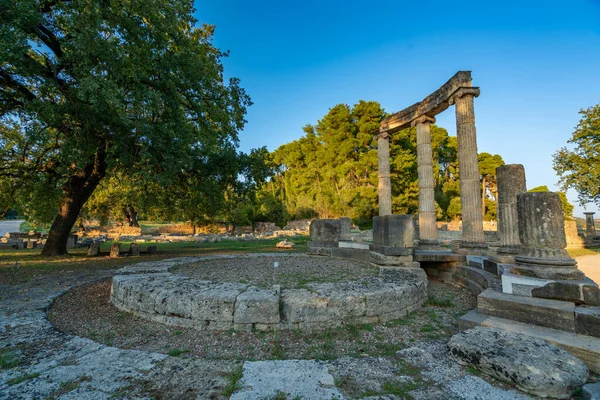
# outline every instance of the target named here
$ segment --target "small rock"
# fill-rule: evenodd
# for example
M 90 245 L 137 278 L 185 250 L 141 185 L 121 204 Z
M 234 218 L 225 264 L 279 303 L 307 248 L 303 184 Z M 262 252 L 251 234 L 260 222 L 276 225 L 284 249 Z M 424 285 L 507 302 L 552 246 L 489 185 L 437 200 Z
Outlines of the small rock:
M 292 249 L 296 247 L 295 243 L 290 242 L 285 240 L 281 241 L 276 244 L 276 248 L 285 249 Z
M 591 384 L 587 384 L 582 387 L 582 394 L 583 400 L 600 400 L 600 382 L 599 382 Z
M 569 353 L 543 340 L 519 334 L 491 328 L 478 327 L 460 333 L 452 337 L 448 343 L 450 357 L 462 365 L 471 365 L 484 374 L 515 385 L 519 389 L 540 397 L 551 397 L 563 399 L 569 398 L 575 389 L 582 386 L 587 380 L 589 373 L 588 369 L 584 363 Z

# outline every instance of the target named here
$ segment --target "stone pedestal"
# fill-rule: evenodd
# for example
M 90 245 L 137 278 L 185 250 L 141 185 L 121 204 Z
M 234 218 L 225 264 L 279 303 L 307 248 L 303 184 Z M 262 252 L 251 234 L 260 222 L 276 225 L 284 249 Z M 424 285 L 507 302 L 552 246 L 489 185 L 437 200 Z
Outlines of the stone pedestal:
M 100 243 L 98 242 L 92 242 L 89 247 L 88 250 L 88 256 L 98 256 L 100 251 Z
M 414 267 L 419 265 L 413 262 L 413 250 L 414 228 L 412 215 L 402 215 L 397 214 L 393 215 L 373 217 L 373 243 L 369 247 L 371 254 L 369 261 L 379 265 L 398 266 L 407 266 Z
M 584 273 L 577 268 L 577 262 L 566 253 L 566 240 L 564 226 L 564 215 L 560 198 L 558 194 L 550 192 L 540 192 L 538 193 L 524 193 L 519 195 L 517 200 L 520 240 L 523 246 L 522 253 L 514 257 L 516 265 L 511 268 L 510 272 L 516 276 L 514 284 L 520 284 L 518 277 L 532 278 L 541 282 L 534 285 L 530 284 L 526 285 L 539 287 L 531 289 L 531 296 L 543 298 L 569 301 L 581 304 L 596 305 L 600 304 L 600 291 L 594 282 L 586 278 Z
M 140 245 L 137 243 L 131 243 L 130 245 L 129 254 L 132 256 L 139 256 L 140 254 Z
M 343 223 L 338 219 L 318 219 L 312 221 L 310 227 L 310 240 L 307 244 L 308 250 L 308 254 L 315 255 L 331 255 L 331 248 L 337 248 L 340 240 L 342 239 L 344 228 L 347 228 L 349 235 L 349 224 Z
M 78 235 L 69 235 L 67 241 L 66 249 L 72 249 L 76 247 L 77 243 Z
M 517 195 L 527 192 L 526 185 L 525 172 L 523 166 L 519 164 L 510 164 L 496 168 L 496 173 L 498 192 L 498 207 L 497 211 L 498 215 L 498 234 L 501 245 L 498 249 L 498 255 L 492 257 L 492 260 L 505 263 L 514 263 L 513 256 L 520 253 L 522 248 L 519 236 L 517 202 Z
M 480 177 L 479 173 L 474 108 L 474 97 L 479 97 L 480 89 L 472 87 L 461 87 L 450 97 L 449 103 L 455 105 L 457 129 L 461 208 L 463 230 L 461 248 L 466 253 L 479 254 L 487 249 L 484 239 L 483 226 L 482 204 L 480 190 Z
M 586 243 L 589 243 L 594 242 L 593 241 L 596 236 L 596 232 L 594 218 L 594 212 L 584 212 L 584 213 L 586 217 Z
M 379 216 L 392 215 L 392 198 L 391 191 L 390 168 L 390 164 L 389 145 L 390 137 L 388 133 L 382 133 L 377 136 L 378 142 L 378 180 L 379 208 Z
M 439 248 L 437 233 L 437 223 L 435 211 L 434 182 L 432 160 L 433 157 L 432 152 L 430 128 L 430 123 L 435 123 L 435 119 L 427 116 L 421 116 L 412 122 L 412 126 L 416 126 L 417 140 L 418 175 L 419 195 L 419 244 L 418 248 L 427 249 L 435 249 Z
M 119 257 L 120 253 L 120 244 L 118 243 L 114 243 L 111 245 L 110 254 L 110 258 L 115 258 Z

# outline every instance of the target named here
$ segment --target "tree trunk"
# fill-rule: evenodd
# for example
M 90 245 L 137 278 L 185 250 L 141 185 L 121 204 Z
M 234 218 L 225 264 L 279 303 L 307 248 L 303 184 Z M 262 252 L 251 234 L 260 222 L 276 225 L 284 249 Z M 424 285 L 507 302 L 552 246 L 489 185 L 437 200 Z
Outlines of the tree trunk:
M 122 211 L 127 222 L 127 225 L 131 227 L 132 226 L 132 218 L 127 206 L 123 206 L 122 209 Z
M 128 206 L 130 218 L 130 226 L 135 227 L 139 227 L 139 225 L 137 217 L 137 213 L 135 209 L 132 205 L 130 205 Z
M 71 176 L 62 188 L 64 194 L 64 198 L 59 208 L 59 211 L 50 229 L 47 241 L 41 253 L 42 257 L 55 256 L 67 254 L 66 246 L 68 238 L 83 206 L 96 188 L 106 173 L 106 164 L 104 151 L 98 151 L 90 162 L 80 171 Z

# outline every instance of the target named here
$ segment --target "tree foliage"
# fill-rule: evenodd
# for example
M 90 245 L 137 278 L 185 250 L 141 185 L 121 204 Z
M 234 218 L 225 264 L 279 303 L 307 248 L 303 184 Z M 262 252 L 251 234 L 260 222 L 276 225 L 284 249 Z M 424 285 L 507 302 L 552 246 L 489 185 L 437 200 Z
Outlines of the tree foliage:
M 43 255 L 66 253 L 66 239 L 82 207 L 105 177 L 132 176 L 146 185 L 165 188 L 210 175 L 215 182 L 220 180 L 222 172 L 210 166 L 197 174 L 198 165 L 206 166 L 220 153 L 235 154 L 238 130 L 243 128 L 245 112 L 250 100 L 235 78 L 225 82 L 221 60 L 226 54 L 211 45 L 214 26 L 197 26 L 191 0 L 158 1 L 88 0 L 0 0 L 0 114 L 0 185 L 33 215 L 45 220 L 49 209 L 58 210 Z M 213 189 L 210 182 L 196 182 L 199 188 Z M 206 194 L 200 189 L 193 195 L 200 198 Z
M 600 206 L 600 104 L 579 111 L 582 116 L 580 121 L 568 142 L 574 146 L 573 150 L 563 147 L 553 155 L 553 166 L 560 178 L 559 182 L 563 190 L 571 188 L 577 191 L 579 203 L 583 205 L 589 202 L 593 202 Z

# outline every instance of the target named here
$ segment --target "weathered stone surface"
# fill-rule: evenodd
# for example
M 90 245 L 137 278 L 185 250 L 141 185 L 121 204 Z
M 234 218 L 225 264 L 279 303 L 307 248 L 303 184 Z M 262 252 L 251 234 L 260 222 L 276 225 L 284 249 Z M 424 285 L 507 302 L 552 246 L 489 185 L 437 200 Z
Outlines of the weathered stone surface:
M 597 284 L 590 280 L 586 281 L 559 281 L 551 282 L 542 287 L 532 289 L 531 292 L 532 297 L 561 300 L 573 302 L 577 304 L 587 304 L 593 306 L 600 306 L 600 290 Z
M 110 254 L 110 258 L 115 258 L 119 257 L 120 253 L 120 244 L 118 243 L 113 243 L 111 246 Z
M 586 335 L 592 336 L 600 338 L 600 307 L 575 307 L 575 329 L 576 333 Z
M 310 237 L 311 241 L 332 242 L 336 242 L 340 240 L 342 232 L 342 225 L 340 220 L 336 219 L 317 219 L 313 220 L 310 226 Z
M 589 373 L 588 369 L 584 363 L 567 352 L 545 341 L 523 335 L 490 328 L 477 327 L 460 333 L 451 338 L 448 344 L 450 355 L 454 360 L 463 365 L 470 365 L 487 375 L 509 383 L 526 392 L 542 397 L 551 397 L 565 399 L 569 398 L 576 388 L 584 384 L 587 380 Z
M 67 241 L 67 249 L 72 249 L 76 247 L 78 238 L 78 235 L 69 235 Z
M 593 216 L 596 213 L 592 212 L 585 212 L 586 220 L 586 241 L 591 242 L 592 242 L 595 237 L 596 237 L 596 233 L 595 224 Z
M 137 243 L 131 243 L 130 245 L 129 254 L 132 256 L 139 256 L 140 254 L 140 245 Z
M 411 247 L 399 247 L 379 245 L 375 244 L 372 244 L 368 246 L 370 250 L 387 256 L 411 256 L 414 251 Z
M 283 249 L 292 249 L 296 248 L 296 247 L 295 243 L 287 241 L 288 240 L 284 240 L 282 241 L 281 241 L 276 244 L 276 248 Z
M 520 296 L 501 293 L 488 289 L 479 295 L 477 299 L 478 309 L 480 313 L 532 324 L 565 331 L 570 332 L 575 332 L 575 324 L 574 319 L 575 305 L 569 302 Z
M 381 245 L 385 246 L 409 248 L 413 247 L 414 230 L 413 219 L 411 215 L 397 214 L 393 215 L 377 216 L 373 218 L 373 241 L 375 245 Z
M 379 216 L 392 215 L 392 198 L 390 172 L 390 154 L 389 150 L 390 140 L 390 135 L 386 133 L 382 133 L 377 136 L 378 146 L 378 194 Z
M 147 254 L 155 254 L 157 251 L 157 246 L 155 245 L 149 245 L 146 250 Z
M 518 254 L 521 249 L 521 245 L 519 237 L 517 202 L 517 195 L 527 192 L 524 167 L 520 164 L 509 164 L 496 168 L 497 183 L 498 191 L 498 233 L 501 245 L 497 253 L 504 254 Z
M 251 324 L 255 323 L 272 324 L 277 324 L 280 322 L 279 309 L 279 292 L 272 290 L 260 289 L 256 287 L 249 287 L 246 291 L 237 296 L 235 304 L 234 323 Z
M 92 242 L 89 247 L 87 255 L 90 256 L 98 256 L 100 251 L 100 243 L 98 242 Z
M 550 192 L 540 192 L 536 193 L 520 193 L 517 198 L 520 241 L 524 248 L 522 253 L 515 256 L 516 265 L 510 271 L 515 274 L 553 280 L 582 280 L 585 276 L 576 266 L 576 261 L 568 255 L 565 249 L 566 241 L 564 226 L 564 215 L 560 198 L 558 194 Z
M 581 393 L 583 400 L 600 400 L 600 382 L 597 382 L 592 384 L 592 383 L 584 385 L 582 389 Z

